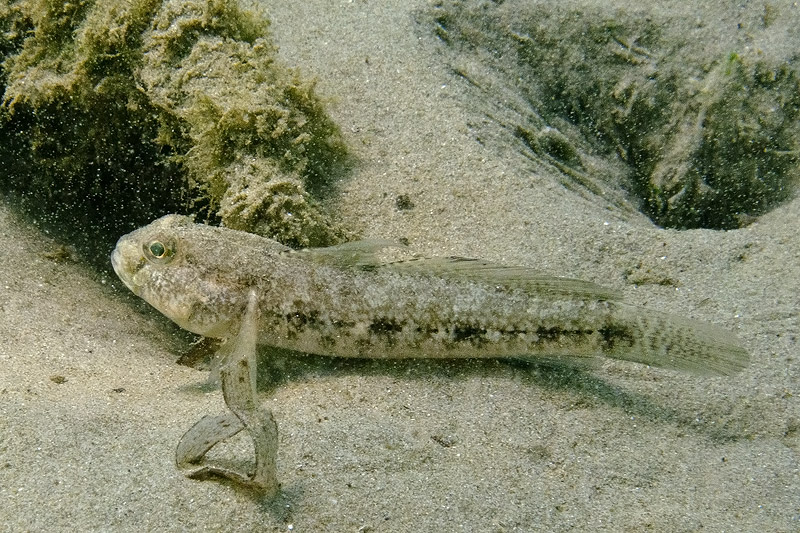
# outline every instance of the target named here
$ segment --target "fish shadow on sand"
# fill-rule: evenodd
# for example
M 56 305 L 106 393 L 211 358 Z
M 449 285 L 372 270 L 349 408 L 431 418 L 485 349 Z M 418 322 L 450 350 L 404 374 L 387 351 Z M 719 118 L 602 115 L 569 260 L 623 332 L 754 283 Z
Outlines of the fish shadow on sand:
M 510 388 L 520 383 L 552 394 L 554 402 L 562 404 L 564 395 L 568 395 L 570 409 L 593 409 L 605 407 L 618 411 L 626 417 L 633 417 L 662 425 L 673 425 L 687 432 L 702 435 L 716 442 L 732 442 L 753 437 L 744 428 L 752 426 L 754 421 L 736 419 L 735 408 L 736 398 L 716 398 L 713 410 L 728 423 L 708 424 L 698 420 L 697 405 L 705 405 L 707 401 L 695 397 L 686 409 L 666 404 L 675 402 L 669 397 L 660 402 L 655 389 L 651 394 L 634 391 L 612 381 L 614 376 L 604 377 L 601 366 L 604 360 L 598 357 L 583 364 L 553 360 L 532 361 L 519 359 L 367 359 L 319 356 L 262 346 L 259 352 L 258 379 L 258 394 L 263 397 L 291 382 L 350 376 L 390 377 L 402 382 L 431 382 L 432 378 L 459 381 L 474 377 L 497 378 L 508 378 Z M 668 375 L 674 375 L 681 380 L 686 379 L 685 374 L 655 369 L 664 388 L 668 387 Z M 690 379 L 706 380 L 710 378 L 698 376 Z M 613 361 L 612 365 L 627 365 Z M 756 416 L 758 412 L 751 412 L 748 416 Z
M 400 382 L 434 386 L 443 382 L 465 382 L 473 378 L 508 379 L 510 388 L 530 387 L 542 390 L 542 401 L 555 403 L 557 409 L 577 410 L 597 410 L 605 407 L 618 412 L 622 418 L 634 418 L 660 426 L 675 426 L 682 433 L 699 435 L 719 444 L 752 438 L 743 428 L 752 427 L 755 421 L 741 419 L 756 416 L 756 412 L 736 417 L 734 399 L 716 399 L 710 409 L 723 415 L 727 422 L 718 424 L 706 424 L 698 416 L 696 406 L 703 403 L 696 398 L 685 409 L 661 404 L 658 399 L 658 387 L 651 388 L 651 393 L 634 392 L 613 381 L 615 375 L 600 367 L 601 359 L 591 361 L 583 367 L 557 361 L 530 361 L 510 359 L 392 359 L 388 360 L 330 357 L 302 354 L 288 350 L 263 347 L 259 351 L 257 393 L 263 408 L 265 399 L 278 389 L 291 383 L 342 378 L 353 376 L 383 378 L 389 377 Z M 248 494 L 269 514 L 280 520 L 291 520 L 287 514 L 303 499 L 304 483 L 281 484 L 276 494 L 266 496 L 257 490 L 252 490 L 223 478 L 216 479 Z M 249 456 L 239 443 L 239 452 L 221 447 L 222 463 L 230 462 L 230 470 L 245 472 L 252 469 L 251 462 L 224 458 Z M 185 392 L 212 391 L 219 386 L 211 381 L 184 386 Z M 655 370 L 661 375 L 643 382 L 663 381 L 666 388 L 670 384 L 662 371 Z M 531 413 L 532 424 L 536 422 L 536 413 Z M 198 366 L 208 366 L 207 359 Z M 675 401 L 667 398 L 664 403 Z

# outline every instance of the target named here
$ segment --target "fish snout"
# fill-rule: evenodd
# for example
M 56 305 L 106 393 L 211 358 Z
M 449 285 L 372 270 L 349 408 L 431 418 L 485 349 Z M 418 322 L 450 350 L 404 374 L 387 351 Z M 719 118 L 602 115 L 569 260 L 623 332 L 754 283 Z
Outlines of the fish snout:
M 129 262 L 121 249 L 121 245 L 118 243 L 110 257 L 112 266 L 119 279 L 123 282 L 128 289 L 138 295 L 138 293 L 133 283 L 133 271 L 130 267 Z

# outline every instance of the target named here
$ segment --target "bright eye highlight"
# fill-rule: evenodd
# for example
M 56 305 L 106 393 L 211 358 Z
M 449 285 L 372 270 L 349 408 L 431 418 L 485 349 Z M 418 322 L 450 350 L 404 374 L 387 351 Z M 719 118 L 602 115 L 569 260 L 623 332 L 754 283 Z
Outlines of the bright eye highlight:
M 163 258 L 167 252 L 166 248 L 160 241 L 155 241 L 150 244 L 149 249 L 151 254 L 156 258 Z
M 150 261 L 159 264 L 167 263 L 171 260 L 175 252 L 175 245 L 169 240 L 159 240 L 157 239 L 143 244 L 143 249 L 145 257 Z

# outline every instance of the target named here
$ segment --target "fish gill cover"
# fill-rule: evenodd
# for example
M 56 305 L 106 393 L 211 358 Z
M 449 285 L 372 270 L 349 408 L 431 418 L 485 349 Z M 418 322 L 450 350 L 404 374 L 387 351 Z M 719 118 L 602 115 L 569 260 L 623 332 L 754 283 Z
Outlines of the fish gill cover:
M 268 31 L 269 22 L 264 14 L 241 9 L 235 0 L 74 0 L 4 0 L 0 5 L 0 53 L 4 54 L 0 79 L 4 93 L 0 114 L 1 189 L 21 200 L 32 213 L 57 225 L 72 226 L 77 233 L 99 228 L 115 235 L 167 212 L 191 212 L 203 219 L 270 236 L 292 246 L 327 245 L 342 241 L 345 232 L 331 221 L 309 191 L 322 187 L 331 173 L 342 167 L 346 152 L 337 127 L 327 115 L 311 83 L 279 62 Z

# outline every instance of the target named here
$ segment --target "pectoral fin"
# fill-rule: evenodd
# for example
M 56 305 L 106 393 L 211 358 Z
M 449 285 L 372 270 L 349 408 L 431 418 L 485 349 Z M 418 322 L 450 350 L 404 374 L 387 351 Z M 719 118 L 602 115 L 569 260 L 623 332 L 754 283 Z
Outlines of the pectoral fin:
M 183 436 L 176 450 L 176 462 L 189 478 L 200 479 L 221 477 L 271 496 L 275 495 L 279 489 L 276 470 L 276 461 L 278 440 L 277 426 L 270 410 L 260 408 L 256 400 L 256 379 L 257 299 L 255 293 L 251 292 L 238 334 L 227 341 L 220 349 L 219 354 L 222 360 L 220 375 L 224 400 L 231 412 L 217 417 L 205 416 Z M 245 428 L 253 439 L 255 454 L 255 469 L 252 475 L 208 462 L 202 463 L 207 452 L 216 444 L 240 432 Z

